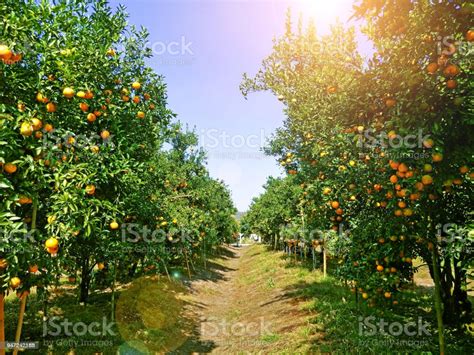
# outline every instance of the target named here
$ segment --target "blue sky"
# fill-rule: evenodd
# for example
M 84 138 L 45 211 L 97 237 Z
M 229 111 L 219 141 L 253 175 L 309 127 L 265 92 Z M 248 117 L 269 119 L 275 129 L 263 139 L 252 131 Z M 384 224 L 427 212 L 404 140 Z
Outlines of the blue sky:
M 200 143 L 208 152 L 208 167 L 212 176 L 223 180 L 231 189 L 235 204 L 240 211 L 246 211 L 253 197 L 263 192 L 262 186 L 269 175 L 278 176 L 282 171 L 273 157 L 265 157 L 260 150 L 266 139 L 284 121 L 283 106 L 275 97 L 268 93 L 251 94 L 246 101 L 238 90 L 243 73 L 255 74 L 259 68 L 262 60 L 271 52 L 273 38 L 284 33 L 287 7 L 292 7 L 294 20 L 301 11 L 305 19 L 314 17 L 318 33 L 324 33 L 338 16 L 343 20 L 349 18 L 352 0 L 235 0 L 113 0 L 110 4 L 115 7 L 119 3 L 125 5 L 130 16 L 129 23 L 144 26 L 150 31 L 150 44 L 156 54 L 148 63 L 158 73 L 164 75 L 168 88 L 168 105 L 178 116 L 179 120 L 197 132 L 200 137 Z

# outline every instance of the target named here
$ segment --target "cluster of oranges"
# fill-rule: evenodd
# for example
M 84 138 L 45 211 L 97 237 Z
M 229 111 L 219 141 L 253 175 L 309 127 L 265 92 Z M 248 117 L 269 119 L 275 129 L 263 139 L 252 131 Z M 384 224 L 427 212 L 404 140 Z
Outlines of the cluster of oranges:
M 18 62 L 22 59 L 22 55 L 19 53 L 13 53 L 11 49 L 8 46 L 4 45 L 0 45 L 0 60 L 5 64 L 10 64 L 8 65 L 14 64 Z

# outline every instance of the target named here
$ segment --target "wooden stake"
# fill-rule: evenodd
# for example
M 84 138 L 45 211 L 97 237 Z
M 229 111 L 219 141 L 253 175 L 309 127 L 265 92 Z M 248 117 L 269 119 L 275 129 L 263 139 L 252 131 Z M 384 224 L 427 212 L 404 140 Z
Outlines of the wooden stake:
M 187 252 L 186 249 L 184 249 L 185 259 L 187 270 L 189 278 L 190 280 L 191 278 L 191 274 L 189 265 Z
M 327 269 L 327 257 L 326 253 L 325 240 L 323 240 L 324 245 L 323 248 L 323 274 L 324 278 L 326 277 Z
M 26 304 L 28 293 L 28 291 L 24 291 L 21 296 L 20 310 L 17 328 L 15 338 L 15 344 L 18 344 L 20 341 L 23 322 Z M 19 346 L 15 345 L 15 348 L 13 352 L 13 355 L 17 355 L 19 350 Z
M 4 309 L 4 297 L 5 297 L 3 292 L 0 292 L 0 355 L 5 355 L 5 338 Z
M 440 282 L 439 265 L 438 258 L 437 245 L 433 246 L 432 257 L 435 291 L 434 295 L 435 301 L 435 307 L 437 319 L 438 331 L 439 344 L 440 350 L 440 355 L 445 355 L 445 349 L 444 326 L 443 321 L 442 306 L 440 288 Z

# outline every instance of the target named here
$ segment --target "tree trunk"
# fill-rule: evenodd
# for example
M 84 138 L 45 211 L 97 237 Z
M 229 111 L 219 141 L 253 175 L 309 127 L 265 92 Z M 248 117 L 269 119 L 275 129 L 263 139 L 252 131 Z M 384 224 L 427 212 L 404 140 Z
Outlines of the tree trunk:
M 439 344 L 440 350 L 440 355 L 445 355 L 445 346 L 444 329 L 442 308 L 441 301 L 441 289 L 440 270 L 438 258 L 438 254 L 437 247 L 434 247 L 432 252 L 433 270 L 435 285 L 435 292 L 434 296 L 435 300 L 435 307 L 437 319 L 438 329 Z
M 4 317 L 4 294 L 2 290 L 0 293 L 0 355 L 5 355 L 5 343 L 4 345 L 5 340 L 5 336 Z
M 472 305 L 469 301 L 467 291 L 462 289 L 466 282 L 466 272 L 456 265 L 458 262 L 457 258 L 451 265 L 451 260 L 438 256 L 439 260 L 438 261 L 440 284 L 439 282 L 441 299 L 443 306 L 443 320 L 445 325 L 454 326 L 464 323 L 470 323 L 472 319 Z M 423 256 L 423 259 L 428 263 L 430 275 L 435 282 L 435 276 L 433 268 L 433 261 L 431 252 L 429 256 Z M 444 262 L 444 267 L 441 267 L 441 258 Z
M 79 301 L 85 303 L 87 302 L 89 293 L 90 282 L 89 257 L 85 257 L 83 260 L 81 268 L 81 277 L 80 290 L 80 294 Z

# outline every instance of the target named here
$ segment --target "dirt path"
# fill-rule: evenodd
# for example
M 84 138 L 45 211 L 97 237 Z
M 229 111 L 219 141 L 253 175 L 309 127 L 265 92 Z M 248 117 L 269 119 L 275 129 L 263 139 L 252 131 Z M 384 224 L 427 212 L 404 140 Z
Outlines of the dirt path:
M 287 267 L 282 255 L 268 251 L 262 244 L 242 247 L 227 247 L 223 255 L 211 261 L 207 275 L 192 282 L 190 299 L 195 317 L 200 323 L 195 335 L 179 351 L 183 353 L 214 353 L 219 354 L 288 352 L 286 353 L 305 352 L 317 333 L 309 320 L 312 315 L 304 309 L 307 304 L 299 295 L 299 291 L 303 284 L 305 275 L 295 275 L 295 269 Z

